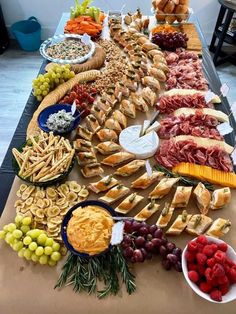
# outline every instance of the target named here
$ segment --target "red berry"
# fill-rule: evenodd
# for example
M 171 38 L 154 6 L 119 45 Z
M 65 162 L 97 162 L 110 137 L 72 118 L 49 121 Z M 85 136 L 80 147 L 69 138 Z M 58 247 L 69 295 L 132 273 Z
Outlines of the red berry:
M 198 244 L 194 241 L 190 241 L 188 244 L 188 251 L 192 252 L 196 252 L 198 249 Z
M 198 265 L 193 263 L 189 263 L 188 262 L 187 267 L 189 271 L 191 270 L 195 270 L 195 272 L 198 268 Z
M 206 255 L 201 253 L 197 253 L 196 256 L 197 261 L 200 265 L 204 265 L 205 264 L 207 260 L 207 256 Z
M 208 241 L 206 236 L 204 235 L 200 235 L 198 236 L 196 241 L 199 243 L 203 244 L 204 245 L 208 244 Z
M 223 243 L 218 244 L 218 249 L 224 252 L 226 252 L 228 248 L 228 245 L 227 244 L 223 242 Z
M 214 252 L 212 249 L 211 245 L 207 245 L 203 248 L 202 253 L 209 257 L 213 256 Z
M 199 274 L 195 271 L 189 271 L 188 274 L 189 279 L 193 282 L 195 283 L 198 282 L 199 278 Z
M 219 250 L 217 250 L 214 255 L 214 257 L 216 261 L 217 262 L 221 264 L 224 264 L 226 260 L 226 256 L 225 252 L 223 252 Z
M 231 268 L 229 272 L 229 278 L 231 282 L 232 283 L 236 283 L 236 269 L 235 268 Z
M 206 267 L 203 265 L 198 265 L 198 273 L 203 276 L 205 273 Z
M 228 293 L 229 289 L 229 284 L 224 284 L 219 286 L 219 290 L 221 291 L 222 296 Z
M 198 244 L 198 252 L 202 252 L 202 251 L 204 247 L 204 245 L 199 243 Z
M 220 290 L 216 289 L 215 289 L 211 291 L 210 295 L 211 299 L 215 301 L 220 302 L 222 301 L 222 294 Z
M 218 276 L 217 281 L 219 285 L 223 285 L 228 284 L 229 286 L 229 281 L 226 275 L 220 277 L 219 278 Z
M 217 250 L 218 248 L 218 245 L 214 243 L 210 243 L 212 244 L 210 245 L 212 250 L 213 250 L 214 254 Z
M 213 272 L 213 277 L 220 277 L 225 275 L 225 271 L 222 265 L 217 263 L 213 266 L 212 270 Z
M 226 257 L 226 264 L 231 267 L 235 266 L 234 265 L 234 263 L 230 258 Z
M 211 268 L 207 268 L 205 271 L 205 276 L 207 281 L 211 281 L 213 278 L 212 273 L 213 275 L 212 269 Z
M 185 256 L 187 262 L 193 262 L 195 259 L 195 255 L 188 251 L 186 251 Z
M 201 282 L 199 286 L 199 288 L 202 292 L 207 293 L 212 289 L 212 287 L 209 283 L 205 282 Z
M 207 265 L 212 268 L 216 263 L 216 262 L 215 258 L 209 258 L 207 261 Z

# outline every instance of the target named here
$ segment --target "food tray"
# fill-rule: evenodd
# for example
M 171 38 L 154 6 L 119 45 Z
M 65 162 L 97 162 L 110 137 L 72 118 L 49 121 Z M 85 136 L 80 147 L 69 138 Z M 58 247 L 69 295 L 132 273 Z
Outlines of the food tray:
M 161 12 L 157 10 L 155 11 L 155 15 L 156 19 L 159 24 L 166 24 L 166 23 L 170 24 L 179 25 L 183 23 L 187 23 L 189 20 L 193 12 L 192 9 L 188 9 L 188 12 L 183 14 L 170 14 Z
M 77 64 L 85 62 L 87 59 L 91 58 L 95 50 L 95 45 L 93 41 L 91 40 L 88 41 L 88 46 L 90 46 L 90 52 L 85 55 L 81 57 L 75 59 L 69 60 L 57 58 L 50 57 L 46 52 L 47 48 L 54 44 L 56 44 L 68 39 L 79 39 L 81 40 L 83 36 L 74 34 L 61 34 L 53 36 L 53 37 L 46 40 L 42 43 L 39 50 L 41 55 L 46 59 L 52 62 L 62 64 Z

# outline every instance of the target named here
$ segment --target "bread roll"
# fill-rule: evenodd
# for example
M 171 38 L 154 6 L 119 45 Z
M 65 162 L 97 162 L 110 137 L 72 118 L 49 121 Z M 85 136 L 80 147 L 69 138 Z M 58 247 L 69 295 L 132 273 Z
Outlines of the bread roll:
M 163 11 L 159 10 L 160 11 L 157 11 L 155 16 L 158 22 L 162 22 L 165 21 L 165 13 Z
M 179 5 L 175 7 L 174 13 L 177 14 L 186 14 L 188 11 L 188 6 L 184 5 Z
M 175 8 L 175 3 L 171 0 L 169 0 L 165 6 L 163 10 L 165 12 L 163 13 L 169 14 L 173 13 Z
M 163 9 L 167 3 L 168 2 L 170 1 L 168 0 L 161 0 L 157 1 L 156 5 L 157 3 L 157 7 L 159 10 L 163 10 Z
M 174 15 L 169 15 L 168 17 L 167 15 L 165 19 L 166 23 L 170 24 L 174 23 L 175 19 L 176 21 L 176 16 Z
M 189 0 L 179 0 L 179 4 L 184 5 L 190 6 L 189 5 Z

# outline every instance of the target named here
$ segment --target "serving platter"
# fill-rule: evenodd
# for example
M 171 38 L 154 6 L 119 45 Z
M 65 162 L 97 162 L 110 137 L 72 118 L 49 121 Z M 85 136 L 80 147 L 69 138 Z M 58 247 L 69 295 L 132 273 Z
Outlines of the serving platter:
M 86 54 L 84 56 L 69 60 L 70 59 L 66 59 L 54 58 L 52 57 L 47 54 L 47 49 L 51 46 L 67 40 L 73 39 L 82 41 L 84 34 L 83 36 L 79 35 L 71 34 L 61 34 L 53 36 L 53 37 L 46 40 L 42 43 L 39 50 L 41 55 L 46 59 L 52 62 L 62 64 L 79 64 L 84 62 L 93 56 L 95 49 L 95 45 L 93 41 L 89 39 L 90 40 L 87 39 L 86 43 L 90 48 L 89 52 Z

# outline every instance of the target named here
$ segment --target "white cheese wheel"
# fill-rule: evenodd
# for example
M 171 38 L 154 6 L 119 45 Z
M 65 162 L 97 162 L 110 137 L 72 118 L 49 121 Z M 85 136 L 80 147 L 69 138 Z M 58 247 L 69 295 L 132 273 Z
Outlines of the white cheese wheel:
M 127 128 L 123 130 L 120 134 L 119 138 L 119 142 L 123 149 L 128 152 L 135 154 L 137 159 L 144 159 L 152 157 L 156 152 L 158 148 L 159 144 L 159 138 L 155 131 L 152 131 L 147 134 L 143 136 L 139 137 L 141 129 L 141 125 L 135 125 Z

